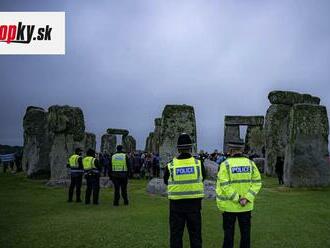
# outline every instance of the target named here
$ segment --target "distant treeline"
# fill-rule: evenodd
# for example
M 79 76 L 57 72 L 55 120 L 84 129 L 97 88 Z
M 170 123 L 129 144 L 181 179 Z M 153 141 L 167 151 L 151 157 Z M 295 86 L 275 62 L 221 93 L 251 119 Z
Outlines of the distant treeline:
M 0 154 L 6 154 L 15 153 L 22 154 L 23 150 L 23 147 L 19 146 L 15 146 L 3 145 L 0 144 Z

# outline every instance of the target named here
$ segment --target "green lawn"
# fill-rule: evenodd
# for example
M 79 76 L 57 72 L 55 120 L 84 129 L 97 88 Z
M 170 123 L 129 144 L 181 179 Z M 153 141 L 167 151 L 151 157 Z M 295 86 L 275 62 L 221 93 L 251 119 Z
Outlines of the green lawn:
M 145 194 L 146 181 L 132 180 L 129 186 L 130 206 L 122 206 L 115 208 L 111 205 L 113 196 L 112 189 L 101 189 L 100 204 L 97 206 L 66 202 L 67 189 L 61 188 L 51 188 L 44 186 L 44 181 L 37 181 L 29 180 L 22 175 L 2 174 L 0 176 L 0 248 L 13 247 L 71 247 L 168 247 L 168 202 L 166 198 Z M 257 199 L 256 206 L 252 220 L 252 247 L 313 247 L 330 247 L 330 189 L 316 189 L 312 190 L 302 189 L 296 190 L 278 187 L 275 179 L 266 178 L 262 189 Z M 203 241 L 204 247 L 220 247 L 223 239 L 222 222 L 214 201 L 206 199 L 203 204 Z M 188 247 L 187 233 L 185 233 L 185 247 Z M 239 234 L 237 229 L 236 244 L 238 244 Z

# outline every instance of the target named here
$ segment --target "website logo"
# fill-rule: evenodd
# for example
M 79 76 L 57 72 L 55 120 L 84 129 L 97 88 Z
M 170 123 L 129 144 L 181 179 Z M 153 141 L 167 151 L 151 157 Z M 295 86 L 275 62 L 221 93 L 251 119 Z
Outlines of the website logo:
M 0 54 L 65 54 L 65 12 L 0 12 Z

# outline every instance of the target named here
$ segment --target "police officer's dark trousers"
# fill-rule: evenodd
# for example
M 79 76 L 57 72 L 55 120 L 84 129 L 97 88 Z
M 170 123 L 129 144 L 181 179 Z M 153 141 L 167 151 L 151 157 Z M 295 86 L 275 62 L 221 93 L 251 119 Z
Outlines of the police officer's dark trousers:
M 76 201 L 79 202 L 81 201 L 81 193 L 82 177 L 82 173 L 72 173 L 71 176 L 71 181 L 69 189 L 69 193 L 68 200 L 70 203 L 73 199 L 73 194 L 75 188 L 76 190 Z
M 224 212 L 223 215 L 223 221 L 224 237 L 223 248 L 230 248 L 234 247 L 234 242 L 235 222 L 237 218 L 238 220 L 241 235 L 240 248 L 250 248 L 250 242 L 251 220 L 251 211 L 246 211 L 248 212 L 237 212 L 239 213 L 231 212 Z
M 127 205 L 128 203 L 127 189 L 128 179 L 127 177 L 114 177 L 113 176 L 112 181 L 114 185 L 114 199 L 113 203 L 115 206 L 119 205 L 120 193 L 121 190 L 121 194 L 124 201 L 124 204 Z
M 93 175 L 86 175 L 87 186 L 85 198 L 85 202 L 86 204 L 90 204 L 90 201 L 91 195 L 93 192 L 93 204 L 98 204 L 99 195 L 100 185 L 99 175 L 95 174 L 91 174 Z
M 190 246 L 192 248 L 202 248 L 201 223 L 201 215 L 200 211 L 190 212 L 184 212 L 178 211 L 180 212 L 170 210 L 170 248 L 182 248 L 183 246 L 182 239 L 185 226 L 187 223 L 188 234 L 189 232 Z

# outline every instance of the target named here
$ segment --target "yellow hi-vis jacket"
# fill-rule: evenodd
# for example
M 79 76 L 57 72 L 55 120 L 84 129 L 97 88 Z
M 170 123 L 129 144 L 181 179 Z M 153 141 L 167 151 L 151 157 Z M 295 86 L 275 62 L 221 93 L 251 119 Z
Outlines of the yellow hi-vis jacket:
M 171 200 L 189 199 L 200 198 L 204 198 L 204 192 L 203 177 L 201 173 L 201 162 L 193 157 L 186 159 L 180 159 L 174 158 L 172 162 L 167 165 L 170 173 L 170 177 L 169 177 L 167 189 L 168 189 L 168 198 Z
M 99 172 L 96 167 L 95 164 L 95 158 L 90 156 L 85 156 L 87 157 L 84 157 L 82 161 L 84 170 L 87 172 L 89 171 L 93 171 L 97 173 Z
M 79 167 L 78 160 L 80 157 L 79 155 L 75 154 L 71 156 L 70 157 L 68 162 L 70 166 L 70 168 L 77 168 Z
M 126 154 L 124 153 L 115 153 L 112 157 L 112 171 L 115 172 L 125 172 L 127 171 Z
M 227 159 L 220 165 L 220 169 L 218 175 L 216 187 L 217 200 L 217 205 L 220 211 L 227 212 L 241 212 L 250 211 L 253 209 L 254 203 L 255 198 L 261 187 L 262 186 L 260 173 L 254 162 L 244 157 L 233 157 Z M 244 207 L 239 204 L 239 198 L 245 198 L 249 201 Z

